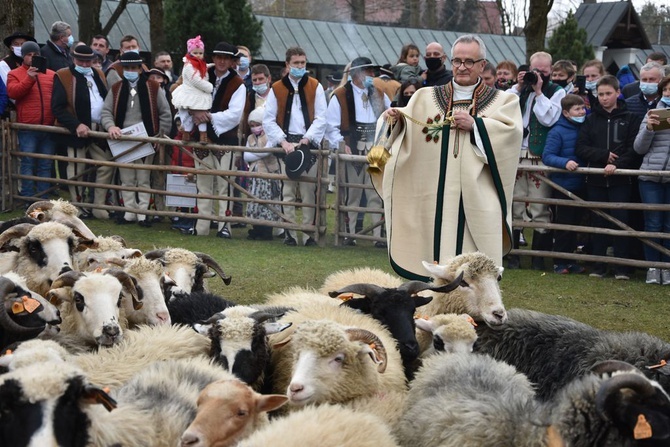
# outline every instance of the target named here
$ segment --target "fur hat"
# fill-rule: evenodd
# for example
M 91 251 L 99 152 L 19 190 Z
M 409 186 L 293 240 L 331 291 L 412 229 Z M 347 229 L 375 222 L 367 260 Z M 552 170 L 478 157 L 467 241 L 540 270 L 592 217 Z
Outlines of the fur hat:
M 133 66 L 138 65 L 140 66 L 144 63 L 138 52 L 132 51 L 127 51 L 122 54 L 119 60 L 122 66 Z
M 81 44 L 76 47 L 72 53 L 72 55 L 75 59 L 87 61 L 92 60 L 96 57 L 95 56 L 93 50 L 87 45 Z
M 201 39 L 200 35 L 188 40 L 187 43 L 187 52 L 189 53 L 193 50 L 198 48 L 203 50 L 204 52 L 205 47 L 204 43 Z
M 305 172 L 309 171 L 312 165 L 312 157 L 308 145 L 301 144 L 295 148 L 295 150 L 285 156 L 285 164 L 286 170 L 285 174 L 292 180 L 296 180 Z
M 25 56 L 26 54 L 31 53 L 35 53 L 39 55 L 41 54 L 40 52 L 40 48 L 38 44 L 32 41 L 25 41 L 21 46 L 21 54 Z
M 263 121 L 264 111 L 265 113 L 264 107 L 258 107 L 249 113 L 248 120 L 249 123 L 253 121 L 253 122 L 262 123 Z

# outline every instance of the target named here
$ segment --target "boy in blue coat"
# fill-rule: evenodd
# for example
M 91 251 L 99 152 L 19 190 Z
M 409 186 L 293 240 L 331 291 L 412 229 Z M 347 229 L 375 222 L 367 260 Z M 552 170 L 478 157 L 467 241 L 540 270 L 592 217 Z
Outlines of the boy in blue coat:
M 579 95 L 569 94 L 561 100 L 562 115 L 549 132 L 542 156 L 543 164 L 552 167 L 574 172 L 582 163 L 575 154 L 575 148 L 580 128 L 586 117 L 585 102 Z M 585 184 L 583 175 L 567 173 L 550 173 L 550 179 L 567 190 L 575 194 L 579 197 L 583 197 Z M 569 231 L 563 231 L 555 230 L 553 251 L 572 254 L 576 247 L 577 232 Z M 580 209 L 575 207 L 558 205 L 553 221 L 558 224 L 575 225 L 579 223 L 580 215 Z M 574 261 L 555 258 L 554 263 L 554 272 L 560 274 L 581 273 L 585 270 Z M 554 189 L 552 197 L 569 201 L 569 197 Z

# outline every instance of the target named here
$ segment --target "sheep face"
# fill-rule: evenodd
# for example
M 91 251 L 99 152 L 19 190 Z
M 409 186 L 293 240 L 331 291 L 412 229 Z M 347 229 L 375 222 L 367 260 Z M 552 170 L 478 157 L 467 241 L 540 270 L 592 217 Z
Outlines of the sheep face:
M 464 275 L 458 289 L 446 295 L 433 292 L 434 301 L 425 308 L 431 309 L 430 314 L 449 313 L 449 312 L 466 313 L 472 316 L 475 321 L 482 321 L 492 327 L 504 324 L 507 320 L 507 313 L 502 301 L 502 297 L 499 285 L 502 275 L 502 268 L 495 265 L 492 259 L 481 253 L 469 253 L 452 258 L 446 265 L 441 265 L 424 262 L 424 267 L 434 279 L 435 284 L 440 284 L 453 281 L 462 271 Z
M 181 445 L 192 447 L 202 447 L 209 446 L 226 447 L 236 445 L 238 441 L 254 431 L 260 424 L 267 421 L 266 412 L 271 411 L 281 406 L 289 399 L 285 396 L 279 395 L 262 395 L 255 392 L 246 385 L 236 380 L 222 380 L 209 384 L 200 394 L 197 401 L 197 411 L 195 419 L 185 431 L 181 439 Z
M 339 403 L 374 393 L 379 385 L 379 371 L 376 364 L 379 345 L 372 347 L 368 343 L 356 340 L 343 328 L 337 324 L 324 320 L 303 322 L 293 335 L 290 345 L 293 350 L 292 369 L 292 376 L 286 392 L 290 403 L 297 406 L 327 402 L 332 403 Z
M 427 337 L 431 337 L 430 345 L 424 350 L 422 355 L 425 357 L 439 352 L 454 353 L 469 353 L 473 351 L 473 346 L 477 339 L 476 331 L 473 325 L 474 322 L 470 316 L 466 314 L 458 315 L 452 314 L 434 316 L 429 319 L 421 318 L 416 319 L 416 325 L 418 329 L 425 332 Z
M 143 304 L 141 309 L 135 311 L 132 299 L 126 299 L 122 300 L 122 304 L 129 322 L 134 325 L 145 324 L 154 325 L 167 324 L 171 324 L 171 320 L 163 294 L 163 266 L 157 261 L 150 261 L 142 257 L 138 257 L 128 261 L 124 261 L 124 271 L 135 278 L 137 282 L 136 286 L 138 294 Z

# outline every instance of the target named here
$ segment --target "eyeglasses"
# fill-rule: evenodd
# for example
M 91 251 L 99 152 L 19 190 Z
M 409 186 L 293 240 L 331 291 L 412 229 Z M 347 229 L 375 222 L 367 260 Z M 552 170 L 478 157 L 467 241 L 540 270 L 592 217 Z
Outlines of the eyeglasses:
M 451 63 L 454 68 L 457 68 L 463 65 L 468 69 L 473 68 L 474 64 L 485 60 L 486 59 L 479 59 L 475 60 L 469 59 L 464 60 L 457 58 L 451 60 Z

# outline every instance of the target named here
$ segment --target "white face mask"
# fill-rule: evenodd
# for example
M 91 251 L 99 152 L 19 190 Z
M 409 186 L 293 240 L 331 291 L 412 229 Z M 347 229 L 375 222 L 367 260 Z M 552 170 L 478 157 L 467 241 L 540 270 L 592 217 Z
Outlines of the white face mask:
M 20 58 L 22 58 L 22 55 L 21 46 L 13 46 L 12 48 L 14 55 Z

